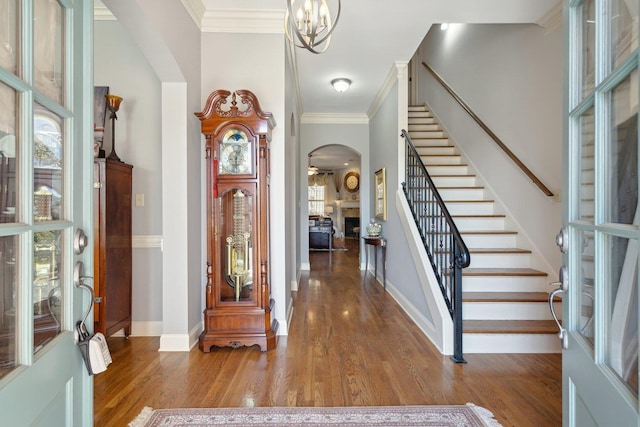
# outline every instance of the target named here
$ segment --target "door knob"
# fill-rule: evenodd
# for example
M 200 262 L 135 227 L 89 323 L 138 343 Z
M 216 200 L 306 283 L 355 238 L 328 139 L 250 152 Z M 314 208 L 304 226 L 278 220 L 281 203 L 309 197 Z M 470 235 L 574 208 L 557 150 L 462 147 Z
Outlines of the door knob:
M 562 227 L 559 232 L 556 236 L 556 245 L 558 246 L 561 253 L 566 253 L 568 249 L 568 232 L 566 227 Z
M 84 250 L 88 245 L 88 238 L 82 229 L 78 228 L 75 232 L 74 237 L 74 253 L 77 255 L 82 254 Z

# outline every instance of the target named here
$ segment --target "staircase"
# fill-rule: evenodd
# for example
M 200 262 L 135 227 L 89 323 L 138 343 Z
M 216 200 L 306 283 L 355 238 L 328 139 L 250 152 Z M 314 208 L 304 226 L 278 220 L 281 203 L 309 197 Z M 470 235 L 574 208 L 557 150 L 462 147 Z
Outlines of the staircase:
M 530 267 L 531 251 L 521 246 L 522 239 L 517 232 L 509 229 L 509 221 L 496 202 L 488 197 L 479 177 L 472 173 L 455 145 L 449 140 L 432 114 L 423 106 L 411 106 L 409 110 L 409 125 L 408 132 L 422 160 L 439 191 L 471 254 L 471 265 L 463 271 L 463 353 L 544 353 L 560 351 L 560 342 L 557 336 L 558 330 L 551 316 L 547 301 L 550 281 L 545 272 Z M 557 303 L 556 312 L 561 313 L 561 304 Z

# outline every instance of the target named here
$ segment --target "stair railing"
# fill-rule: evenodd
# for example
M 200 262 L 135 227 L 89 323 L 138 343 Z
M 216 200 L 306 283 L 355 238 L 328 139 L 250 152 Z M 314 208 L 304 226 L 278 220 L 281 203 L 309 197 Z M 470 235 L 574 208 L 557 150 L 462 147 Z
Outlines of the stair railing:
M 488 135 L 522 171 L 546 196 L 554 196 L 553 192 L 546 187 L 538 177 L 515 155 L 493 131 L 478 117 L 470 107 L 448 84 L 441 76 L 426 63 L 422 61 L 422 64 L 455 100 Z
M 402 130 L 401 136 L 406 140 L 406 162 L 405 181 L 401 184 L 421 238 L 427 253 L 449 312 L 453 320 L 454 334 L 454 353 L 451 359 L 457 363 L 466 363 L 463 358 L 462 345 L 462 269 L 470 265 L 470 256 L 469 251 L 460 234 L 439 193 L 424 165 L 406 130 Z

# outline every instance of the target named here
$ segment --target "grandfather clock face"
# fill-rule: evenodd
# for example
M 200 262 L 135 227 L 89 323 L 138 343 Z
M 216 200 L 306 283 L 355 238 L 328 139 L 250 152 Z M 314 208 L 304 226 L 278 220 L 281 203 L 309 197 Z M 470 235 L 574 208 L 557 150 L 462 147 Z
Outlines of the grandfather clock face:
M 252 167 L 252 154 L 253 150 L 252 143 L 248 138 L 244 131 L 237 129 L 232 129 L 225 132 L 221 140 L 219 147 L 219 154 L 220 160 L 218 173 L 221 175 L 251 174 L 253 172 Z

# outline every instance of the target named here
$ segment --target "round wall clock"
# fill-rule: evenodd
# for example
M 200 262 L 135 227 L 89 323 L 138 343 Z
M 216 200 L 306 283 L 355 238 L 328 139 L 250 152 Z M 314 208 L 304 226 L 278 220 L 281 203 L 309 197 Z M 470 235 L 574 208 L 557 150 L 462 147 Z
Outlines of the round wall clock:
M 345 189 L 349 192 L 355 192 L 359 190 L 359 174 L 356 172 L 351 171 L 345 175 L 344 181 Z

